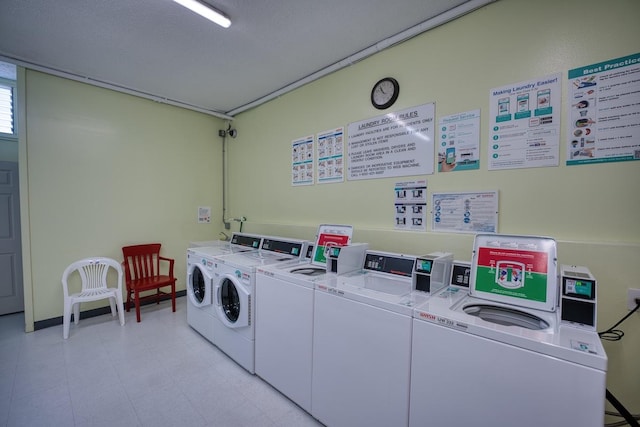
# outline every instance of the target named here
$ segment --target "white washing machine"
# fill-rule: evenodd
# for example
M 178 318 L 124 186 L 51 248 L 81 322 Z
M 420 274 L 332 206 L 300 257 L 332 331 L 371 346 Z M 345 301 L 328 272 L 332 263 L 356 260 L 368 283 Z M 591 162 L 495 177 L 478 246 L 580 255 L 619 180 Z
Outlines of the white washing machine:
M 545 426 L 603 426 L 604 417 L 607 358 L 596 331 L 561 324 L 556 310 L 558 291 L 556 248 L 553 239 L 522 236 L 477 235 L 474 243 L 469 294 L 453 293 L 448 289 L 430 299 L 414 311 L 411 380 L 410 426 L 438 425 Z
M 258 375 L 306 411 L 311 413 L 311 400 L 314 286 L 317 280 L 321 280 L 327 275 L 325 257 L 315 257 L 310 253 L 308 259 L 292 264 L 263 266 L 257 269 L 256 280 L 256 297 L 255 370 Z M 366 245 L 356 245 L 355 250 L 360 253 L 340 259 L 340 269 L 350 271 L 362 268 Z M 346 243 L 350 242 L 352 230 L 351 226 L 332 226 L 331 231 L 348 237 Z M 323 225 L 313 248 L 319 247 L 318 243 L 324 230 Z
M 215 314 L 213 343 L 235 361 L 251 373 L 255 373 L 255 283 L 256 267 L 285 262 L 292 262 L 300 258 L 304 255 L 307 243 L 301 240 L 286 239 L 275 237 L 263 237 L 260 250 L 216 257 L 214 261 L 214 308 Z
M 375 251 L 366 251 L 363 270 L 316 281 L 314 307 L 313 341 L 312 395 L 311 414 L 324 424 L 334 427 L 347 426 L 404 426 L 408 425 L 410 378 L 412 315 L 414 306 L 428 299 L 428 293 L 412 292 L 412 275 L 416 257 Z
M 234 233 L 231 242 L 221 241 L 212 241 L 202 245 L 206 243 L 193 242 L 187 252 L 187 321 L 190 326 L 208 340 L 213 342 L 213 330 L 214 324 L 213 319 L 215 315 L 213 308 L 213 275 L 214 257 L 220 255 L 251 250 L 260 246 L 261 237 L 247 234 Z

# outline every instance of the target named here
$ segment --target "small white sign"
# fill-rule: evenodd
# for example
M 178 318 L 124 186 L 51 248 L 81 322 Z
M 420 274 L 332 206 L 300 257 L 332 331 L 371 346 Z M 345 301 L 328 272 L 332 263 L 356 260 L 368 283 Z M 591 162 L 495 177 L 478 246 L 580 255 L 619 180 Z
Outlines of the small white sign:
M 207 223 L 207 224 L 211 223 L 211 207 L 198 207 L 198 223 Z

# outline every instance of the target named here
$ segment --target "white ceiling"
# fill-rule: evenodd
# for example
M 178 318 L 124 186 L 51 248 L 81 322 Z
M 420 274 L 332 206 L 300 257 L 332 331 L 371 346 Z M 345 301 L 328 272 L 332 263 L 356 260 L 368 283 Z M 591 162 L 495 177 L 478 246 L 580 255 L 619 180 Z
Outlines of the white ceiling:
M 216 115 L 232 115 L 264 101 L 269 94 L 286 91 L 316 77 L 316 73 L 364 50 L 395 35 L 412 34 L 427 28 L 422 23 L 440 15 L 440 19 L 448 19 L 486 4 L 492 0 L 221 0 L 206 0 L 232 19 L 231 28 L 224 29 L 169 0 L 1 0 L 0 5 L 0 59 L 28 67 L 131 92 Z

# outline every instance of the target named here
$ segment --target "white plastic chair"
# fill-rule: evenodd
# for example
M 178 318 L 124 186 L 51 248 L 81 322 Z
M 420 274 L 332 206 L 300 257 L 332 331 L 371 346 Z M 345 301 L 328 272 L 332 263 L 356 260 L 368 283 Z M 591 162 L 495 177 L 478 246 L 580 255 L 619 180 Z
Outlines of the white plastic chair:
M 64 293 L 63 338 L 67 339 L 69 335 L 69 331 L 72 308 L 74 315 L 74 323 L 77 325 L 79 321 L 80 307 L 80 303 L 108 298 L 110 302 L 112 316 L 115 316 L 117 311 L 119 315 L 120 324 L 124 325 L 125 321 L 124 316 L 124 309 L 122 293 L 123 271 L 119 262 L 109 258 L 99 257 L 95 258 L 88 258 L 77 261 L 68 266 L 65 270 L 62 276 L 62 282 Z M 82 288 L 79 293 L 69 294 L 68 279 L 76 271 L 78 271 L 82 284 Z M 117 271 L 118 276 L 116 288 L 107 286 L 107 274 L 111 266 Z

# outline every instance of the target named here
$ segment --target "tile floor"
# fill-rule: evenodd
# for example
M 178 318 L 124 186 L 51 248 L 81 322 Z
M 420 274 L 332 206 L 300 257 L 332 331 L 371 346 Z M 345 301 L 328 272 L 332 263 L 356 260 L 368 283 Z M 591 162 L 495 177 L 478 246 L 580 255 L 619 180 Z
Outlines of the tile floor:
M 182 427 L 201 426 L 321 426 L 317 421 L 257 376 L 251 375 L 188 326 L 186 322 L 186 298 L 178 298 L 176 312 L 172 314 L 169 302 L 143 307 L 141 324 L 135 322 L 135 312 L 126 313 L 126 324 L 122 326 L 108 314 L 80 321 L 77 327 L 72 322 L 69 340 L 62 339 L 62 325 L 24 334 L 24 314 L 0 316 L 0 426 L 178 426 Z

